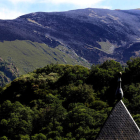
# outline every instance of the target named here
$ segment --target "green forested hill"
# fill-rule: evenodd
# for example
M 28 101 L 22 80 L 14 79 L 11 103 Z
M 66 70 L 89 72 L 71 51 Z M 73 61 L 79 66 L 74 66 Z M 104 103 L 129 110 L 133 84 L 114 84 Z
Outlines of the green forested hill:
M 100 129 L 107 117 L 116 101 L 114 97 L 117 86 L 117 82 L 118 72 L 123 71 L 122 81 L 123 80 L 124 99 L 123 100 L 139 126 L 140 126 L 140 104 L 139 100 L 140 92 L 140 58 L 136 58 L 127 62 L 127 66 L 125 68 L 121 66 L 118 62 L 111 60 L 99 65 L 93 65 L 91 69 L 86 68 L 82 66 L 78 66 L 53 64 L 47 65 L 46 67 L 38 69 L 32 72 L 25 75 L 21 76 L 5 86 L 0 91 L 0 127 L 1 131 L 0 135 L 0 139 L 23 140 L 84 140 L 88 140 L 95 139 Z

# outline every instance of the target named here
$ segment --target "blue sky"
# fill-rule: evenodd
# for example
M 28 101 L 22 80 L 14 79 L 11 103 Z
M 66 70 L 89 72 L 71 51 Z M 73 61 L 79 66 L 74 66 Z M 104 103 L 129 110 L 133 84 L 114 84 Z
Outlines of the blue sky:
M 133 9 L 140 8 L 140 1 L 138 0 L 1 0 L 0 3 L 0 19 L 13 19 L 18 17 L 21 15 L 22 15 L 34 12 L 48 12 L 65 11 L 77 9 L 90 8 L 104 8 L 113 10 L 114 9 L 122 9 L 124 10 L 129 9 Z

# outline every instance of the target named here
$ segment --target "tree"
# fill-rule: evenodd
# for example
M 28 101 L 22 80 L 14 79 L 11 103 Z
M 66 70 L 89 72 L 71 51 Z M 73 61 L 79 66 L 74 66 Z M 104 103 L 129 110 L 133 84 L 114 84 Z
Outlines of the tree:
M 131 84 L 129 83 L 135 83 L 140 82 L 140 57 L 136 57 L 138 58 L 131 58 L 131 60 L 127 61 L 127 66 L 125 72 L 126 70 L 125 74 L 126 72 L 125 76 L 124 80 L 125 78 L 125 83 Z
M 17 137 L 18 137 L 19 134 L 24 135 L 29 134 L 30 136 L 32 129 L 33 113 L 33 112 L 29 107 L 25 107 L 20 103 L 18 102 L 12 103 L 9 101 L 5 101 L 2 105 L 0 109 L 2 114 L 3 114 L 3 119 L 1 121 L 0 125 L 3 135 L 4 133 L 7 136 L 9 136 L 9 138 L 13 139 Z M 11 110 L 9 112 L 9 106 Z M 6 128 L 4 129 L 1 128 Z M 8 110 L 8 114 L 7 112 Z
M 46 136 L 44 134 L 40 133 L 39 134 L 35 134 L 35 135 L 31 137 L 31 140 L 47 140 Z
M 115 99 L 115 92 L 117 88 L 117 84 L 118 74 L 120 71 L 123 72 L 123 68 L 122 68 L 121 64 L 113 60 L 107 60 L 107 61 L 100 65 L 96 65 L 92 67 L 89 78 L 88 79 L 88 83 L 93 85 L 93 87 L 95 90 L 95 92 L 98 92 L 98 97 L 104 101 L 108 101 L 108 104 L 112 105 Z
M 0 140 L 7 140 L 9 139 L 5 136 L 1 137 L 0 136 Z

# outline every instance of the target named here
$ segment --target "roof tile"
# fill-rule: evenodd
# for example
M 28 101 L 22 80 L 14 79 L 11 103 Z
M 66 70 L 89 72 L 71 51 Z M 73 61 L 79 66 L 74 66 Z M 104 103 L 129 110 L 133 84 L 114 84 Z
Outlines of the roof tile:
M 115 106 L 112 110 L 109 116 L 104 124 L 104 125 L 100 131 L 96 139 L 97 140 L 140 140 L 140 130 L 139 128 L 133 119 L 131 115 L 124 104 L 122 100 L 120 100 Z

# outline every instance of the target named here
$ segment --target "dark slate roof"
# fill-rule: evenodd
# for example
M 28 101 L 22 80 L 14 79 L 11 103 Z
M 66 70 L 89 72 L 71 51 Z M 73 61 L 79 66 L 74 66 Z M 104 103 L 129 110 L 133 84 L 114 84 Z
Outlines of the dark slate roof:
M 122 100 L 120 100 L 115 106 L 112 110 L 104 125 L 98 135 L 96 139 L 97 140 L 140 140 L 140 130 L 139 128 L 133 119 L 131 115 L 124 104 Z

